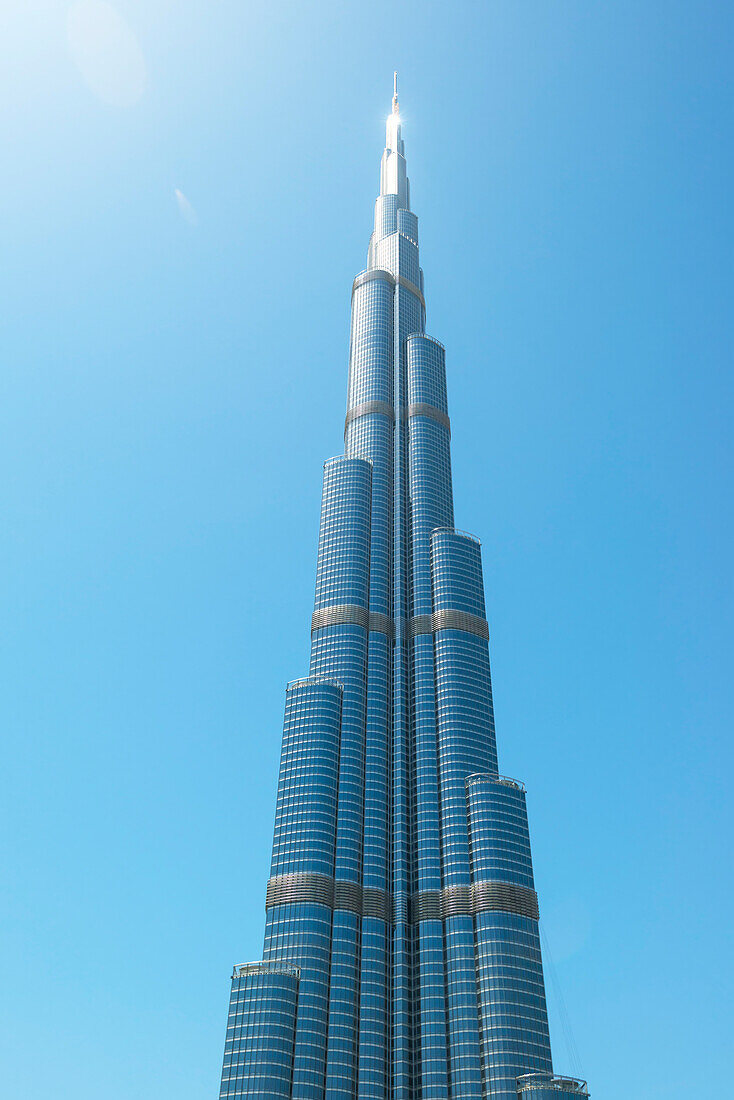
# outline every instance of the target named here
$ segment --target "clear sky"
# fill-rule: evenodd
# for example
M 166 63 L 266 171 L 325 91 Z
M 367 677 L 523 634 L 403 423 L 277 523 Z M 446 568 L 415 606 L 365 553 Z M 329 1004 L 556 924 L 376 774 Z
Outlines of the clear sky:
M 260 958 L 285 682 L 306 673 L 323 460 L 342 448 L 351 280 L 364 264 L 394 70 L 398 69 L 413 205 L 420 219 L 429 331 L 447 346 L 457 525 L 483 537 L 501 770 L 526 781 L 543 926 L 555 965 L 548 971 L 556 1068 L 588 1076 L 594 1100 L 684 1100 L 719 1092 L 732 1073 L 732 583 L 732 7 L 721 0 L 532 0 L 252 3 L 245 0 L 6 0 L 0 13 L 1 417 L 2 799 L 3 870 L 0 903 L 0 1092 L 14 1100 L 196 1100 L 217 1095 L 232 963 Z

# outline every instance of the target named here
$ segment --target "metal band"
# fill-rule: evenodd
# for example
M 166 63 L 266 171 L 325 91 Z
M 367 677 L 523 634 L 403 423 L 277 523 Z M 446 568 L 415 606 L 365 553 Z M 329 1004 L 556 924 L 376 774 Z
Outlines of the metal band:
M 352 293 L 359 287 L 371 281 L 378 280 L 388 282 L 393 288 L 395 285 L 395 278 L 391 273 L 383 269 L 373 269 L 362 272 L 353 280 Z
M 472 897 L 472 888 L 468 885 L 457 885 L 444 888 L 441 892 L 441 915 L 444 920 L 452 916 L 473 914 Z
M 373 269 L 361 273 L 354 279 L 352 287 L 352 294 L 359 287 L 373 280 L 381 280 L 390 283 L 393 287 L 397 284 L 401 286 L 417 297 L 425 310 L 425 301 L 424 296 L 420 288 L 403 276 L 398 276 L 397 279 L 389 272 L 383 269 Z
M 386 922 L 390 922 L 391 918 L 391 908 L 387 892 L 379 888 L 365 887 L 362 890 L 362 916 L 380 919 Z
M 266 909 L 285 904 L 318 904 L 392 922 L 409 916 L 397 898 L 394 907 L 386 891 L 375 888 L 362 888 L 361 884 L 334 879 L 330 876 L 311 872 L 298 872 L 271 877 L 267 884 Z M 444 920 L 457 915 L 473 915 L 488 911 L 505 911 L 536 920 L 540 917 L 536 891 L 521 885 L 495 880 L 480 880 L 471 886 L 463 885 L 446 887 L 442 890 L 421 891 L 410 897 L 409 918 L 412 924 L 425 920 Z
M 375 414 L 383 415 L 394 421 L 395 416 L 393 406 L 388 403 L 375 400 L 362 403 L 348 410 L 345 419 L 345 431 L 350 423 L 355 419 L 366 415 Z
M 376 612 L 369 612 L 358 605 L 342 604 L 327 607 L 315 610 L 312 615 L 311 632 L 328 627 L 338 625 L 356 625 L 368 630 L 385 634 L 390 638 L 394 638 L 394 622 L 389 616 Z
M 311 630 L 314 631 L 326 627 L 337 625 L 357 625 L 368 630 L 369 622 L 369 612 L 361 606 L 349 604 L 338 604 L 315 610 L 312 615 Z
M 361 884 L 340 880 L 335 880 L 330 876 L 318 873 L 300 872 L 271 877 L 268 881 L 266 895 L 266 910 L 278 905 L 303 903 L 325 905 L 332 909 L 347 910 L 361 916 L 370 916 L 389 922 L 392 917 L 390 899 L 386 892 L 377 888 L 362 888 Z
M 410 623 L 410 633 L 412 637 L 419 635 L 432 634 L 433 630 L 430 614 L 412 616 Z
M 428 919 L 439 920 L 458 915 L 473 915 L 472 898 L 472 887 L 467 885 L 445 887 L 441 890 L 422 891 L 414 895 L 411 900 L 412 920 L 415 922 Z
M 425 403 L 413 403 L 408 406 L 407 411 L 407 416 L 410 417 L 422 416 L 431 418 L 447 429 L 450 436 L 450 420 L 447 414 L 435 406 Z
M 360 884 L 341 880 L 334 881 L 334 895 L 333 906 L 335 910 L 346 910 L 361 915 L 362 911 L 362 888 Z
M 411 919 L 413 923 L 425 920 L 444 920 L 457 915 L 471 916 L 482 912 L 499 910 L 513 913 L 537 920 L 539 915 L 536 891 L 515 884 L 485 879 L 472 885 L 461 885 L 445 887 L 441 891 L 435 890 L 421 891 L 411 897 Z
M 435 612 L 431 615 L 421 615 L 413 616 L 410 621 L 410 631 L 412 637 L 448 629 L 454 629 L 474 634 L 486 640 L 489 638 L 488 624 L 482 617 L 458 610 L 445 609 Z
M 441 920 L 441 892 L 437 890 L 425 890 L 412 895 L 410 902 L 410 915 L 411 923 L 417 923 L 424 920 Z
M 268 881 L 266 893 L 266 910 L 277 905 L 303 903 L 318 904 L 333 907 L 334 893 L 334 881 L 332 877 L 324 874 L 312 872 L 296 872 L 271 877 Z
M 457 610 L 445 609 L 433 613 L 431 617 L 432 621 L 432 628 L 434 632 L 447 629 L 458 630 L 474 634 L 486 640 L 489 638 L 488 625 L 486 619 L 473 614 Z
M 402 276 L 398 276 L 397 283 L 404 288 L 417 297 L 421 303 L 424 310 L 426 307 L 425 298 L 420 288 Z
M 514 913 L 535 920 L 539 920 L 539 909 L 537 895 L 534 890 L 517 884 L 492 880 L 481 880 L 474 883 L 472 887 L 473 909 L 475 913 L 498 910 Z
M 369 628 L 370 632 L 384 633 L 392 640 L 395 635 L 395 625 L 393 620 L 390 616 L 375 612 L 369 612 Z

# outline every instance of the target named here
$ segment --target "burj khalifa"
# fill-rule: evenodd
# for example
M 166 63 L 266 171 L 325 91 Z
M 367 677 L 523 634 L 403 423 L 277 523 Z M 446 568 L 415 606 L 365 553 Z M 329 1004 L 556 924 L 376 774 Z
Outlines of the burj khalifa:
M 418 220 L 411 206 L 396 80 L 366 267 L 353 282 L 344 454 L 325 462 L 308 677 L 287 684 L 286 701 L 262 961 L 234 966 L 220 1099 L 255 1097 L 285 1100 L 548 1100 L 589 1096 L 585 1082 L 553 1072 L 524 784 L 500 774 L 496 746 L 480 541 L 455 527 L 444 345 L 427 333 L 423 273 L 419 263 Z

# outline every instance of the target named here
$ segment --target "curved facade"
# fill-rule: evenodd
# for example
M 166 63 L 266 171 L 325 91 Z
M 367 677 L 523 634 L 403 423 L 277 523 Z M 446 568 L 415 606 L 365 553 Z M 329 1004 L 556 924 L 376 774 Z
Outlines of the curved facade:
M 271 873 L 267 887 L 264 962 L 235 970 L 221 1097 L 287 1097 L 291 1100 L 507 1100 L 550 1097 L 564 1091 L 587 1097 L 584 1084 L 553 1075 L 524 787 L 498 773 L 480 543 L 454 526 L 445 347 L 425 332 L 426 315 L 416 216 L 411 210 L 397 93 L 387 127 L 367 269 L 354 279 L 344 455 L 325 463 L 309 677 L 288 686 Z

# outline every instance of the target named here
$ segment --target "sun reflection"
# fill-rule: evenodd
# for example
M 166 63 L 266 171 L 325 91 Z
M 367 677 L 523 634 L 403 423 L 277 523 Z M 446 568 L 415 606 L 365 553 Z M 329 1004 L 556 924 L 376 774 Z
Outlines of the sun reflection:
M 116 106 L 132 106 L 142 97 L 146 84 L 146 67 L 143 52 L 132 29 L 112 5 L 104 0 L 76 0 L 69 10 L 67 18 L 67 42 L 72 59 L 91 91 L 103 102 Z

